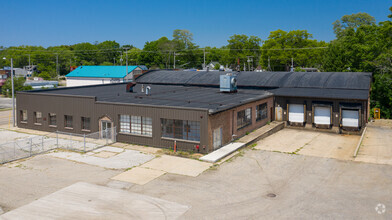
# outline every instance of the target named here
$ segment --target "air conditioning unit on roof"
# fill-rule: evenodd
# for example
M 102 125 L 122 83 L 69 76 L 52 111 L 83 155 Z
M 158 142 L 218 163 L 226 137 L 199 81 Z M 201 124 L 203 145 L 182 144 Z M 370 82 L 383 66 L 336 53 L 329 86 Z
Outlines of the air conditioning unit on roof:
M 223 92 L 237 92 L 237 75 L 229 73 L 225 75 L 220 75 L 220 91 Z

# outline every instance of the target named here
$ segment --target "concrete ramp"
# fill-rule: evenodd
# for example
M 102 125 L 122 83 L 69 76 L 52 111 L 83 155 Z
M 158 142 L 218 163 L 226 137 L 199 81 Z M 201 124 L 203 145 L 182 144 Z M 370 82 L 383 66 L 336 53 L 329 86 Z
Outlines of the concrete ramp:
M 83 182 L 79 182 L 35 201 L 31 203 L 1 215 L 0 219 L 177 219 L 187 211 L 190 207 L 161 199 L 130 192 L 124 190 L 95 185 Z
M 226 145 L 217 150 L 213 151 L 213 152 L 202 157 L 199 159 L 208 162 L 214 163 L 225 157 L 230 154 L 241 148 L 245 146 L 245 143 L 238 143 L 234 142 Z
M 248 134 L 237 140 L 237 142 L 230 143 L 224 146 L 219 149 L 212 152 L 200 158 L 200 160 L 202 160 L 208 162 L 214 163 L 227 156 L 239 149 L 245 146 L 255 142 L 268 136 L 284 128 L 284 123 L 275 121 L 269 124 L 262 127 Z

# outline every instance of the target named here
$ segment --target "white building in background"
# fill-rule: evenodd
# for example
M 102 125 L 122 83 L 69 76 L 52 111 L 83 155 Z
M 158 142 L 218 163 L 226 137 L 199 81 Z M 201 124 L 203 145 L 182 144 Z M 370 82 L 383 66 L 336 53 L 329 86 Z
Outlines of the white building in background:
M 66 81 L 67 87 L 81 86 L 102 84 L 117 83 L 132 81 L 132 78 L 141 75 L 145 69 L 143 66 L 128 66 L 128 73 L 125 66 L 81 66 L 66 75 Z

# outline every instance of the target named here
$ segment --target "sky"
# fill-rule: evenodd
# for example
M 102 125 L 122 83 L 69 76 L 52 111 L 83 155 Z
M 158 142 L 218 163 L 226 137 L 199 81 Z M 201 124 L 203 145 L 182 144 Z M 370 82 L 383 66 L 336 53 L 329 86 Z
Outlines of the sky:
M 328 41 L 335 39 L 331 24 L 345 15 L 361 12 L 369 13 L 379 22 L 388 19 L 389 9 L 392 5 L 391 0 L 265 0 L 132 0 L 0 0 L 0 45 L 5 47 L 25 45 L 42 46 L 70 45 L 83 42 L 93 43 L 97 41 L 114 40 L 122 45 L 131 44 L 142 49 L 146 41 L 152 41 L 166 35 L 170 40 L 174 29 L 186 29 L 193 33 L 195 43 L 201 47 L 210 46 L 220 47 L 227 44 L 229 37 L 235 34 L 241 34 L 257 36 L 263 40 L 267 39 L 270 32 L 280 29 L 286 31 L 302 29 L 312 34 L 314 39 Z

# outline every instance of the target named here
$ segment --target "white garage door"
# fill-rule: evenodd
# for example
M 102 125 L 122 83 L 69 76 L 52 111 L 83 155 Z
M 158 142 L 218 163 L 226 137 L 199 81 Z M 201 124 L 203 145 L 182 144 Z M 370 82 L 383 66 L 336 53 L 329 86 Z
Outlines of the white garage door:
M 296 104 L 289 104 L 289 121 L 292 122 L 300 122 L 300 123 L 304 122 L 304 105 Z
M 323 125 L 327 125 L 332 124 L 329 122 L 331 122 L 330 118 L 331 116 L 330 107 L 315 107 L 314 112 L 314 123 L 317 124 Z
M 359 111 L 357 110 L 342 110 L 342 125 L 346 127 L 358 127 L 359 125 Z

